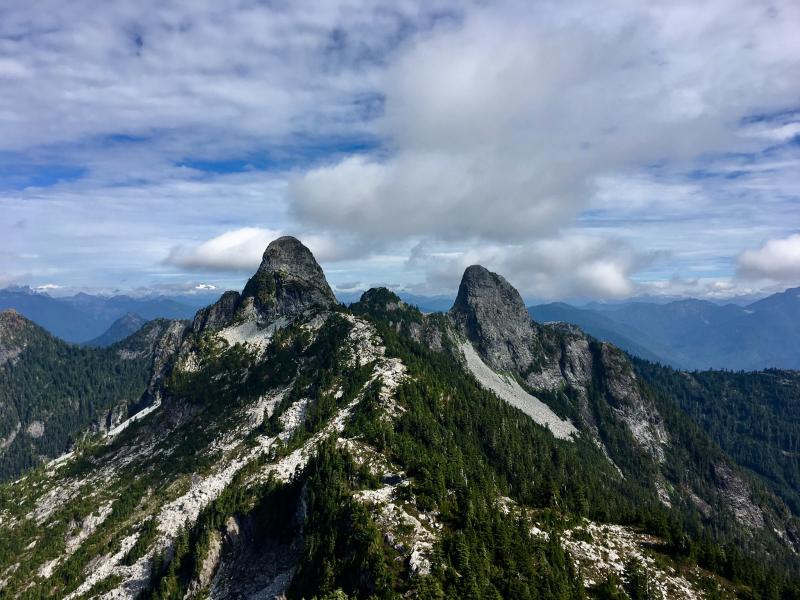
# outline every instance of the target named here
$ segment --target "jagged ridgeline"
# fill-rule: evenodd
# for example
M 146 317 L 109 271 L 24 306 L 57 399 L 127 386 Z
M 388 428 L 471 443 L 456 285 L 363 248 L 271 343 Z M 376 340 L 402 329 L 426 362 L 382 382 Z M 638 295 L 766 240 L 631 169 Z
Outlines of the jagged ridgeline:
M 448 313 L 425 315 L 385 289 L 370 290 L 349 309 L 339 305 L 311 253 L 298 240 L 285 236 L 268 245 L 260 268 L 241 292 L 229 292 L 197 315 L 191 325 L 163 324 L 155 354 L 137 383 L 146 391 L 126 406 L 128 419 L 84 438 L 74 451 L 0 487 L 0 596 L 12 598 L 585 598 L 797 598 L 798 524 L 794 496 L 786 492 L 796 457 L 781 461 L 782 481 L 741 465 L 730 441 L 676 397 L 683 374 L 631 361 L 625 353 L 565 326 L 543 326 L 531 321 L 517 291 L 500 276 L 475 265 L 465 272 L 456 302 Z M 4 363 L 19 366 L 34 342 L 2 342 Z M 71 368 L 72 363 L 56 358 L 45 369 Z M 32 422 L 18 403 L 20 431 Z M 52 411 L 43 394 L 27 398 Z M 114 346 L 117 356 L 133 350 Z

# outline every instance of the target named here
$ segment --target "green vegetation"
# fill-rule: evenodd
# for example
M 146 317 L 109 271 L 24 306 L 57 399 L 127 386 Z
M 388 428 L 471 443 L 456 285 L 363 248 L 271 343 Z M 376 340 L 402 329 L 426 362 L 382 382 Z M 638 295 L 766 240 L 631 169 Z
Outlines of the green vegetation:
M 280 280 L 278 274 L 259 270 L 247 282 L 242 292 L 242 298 L 253 297 L 258 307 L 267 308 L 274 302 L 277 286 Z
M 549 393 L 534 392 L 572 420 L 588 413 L 612 461 L 585 435 L 573 441 L 559 440 L 519 411 L 483 389 L 456 361 L 441 317 L 426 318 L 387 291 L 376 290 L 351 309 L 372 321 L 390 356 L 401 359 L 409 374 L 395 391 L 396 416 L 386 419 L 379 379 L 370 382 L 373 364 L 354 367 L 348 341 L 353 327 L 343 315 L 334 313 L 315 334 L 298 324 L 276 332 L 263 358 L 241 343 L 232 346 L 208 333 L 191 339 L 200 369 L 172 373 L 165 384 L 164 413 L 151 415 L 106 445 L 90 441 L 57 476 L 84 482 L 40 525 L 25 517 L 52 480 L 41 470 L 34 470 L 17 486 L 0 486 L 0 516 L 16 520 L 0 537 L 0 565 L 22 564 L 20 571 L 9 574 L 5 593 L 23 598 L 62 597 L 80 585 L 94 556 L 118 552 L 123 538 L 139 534 L 121 561 L 129 566 L 153 550 L 158 538 L 156 510 L 187 491 L 193 476 L 207 474 L 221 459 L 218 440 L 241 425 L 246 408 L 266 394 L 284 393 L 273 413 L 231 453 L 238 458 L 256 443 L 258 434 L 280 434 L 285 410 L 301 399 L 306 402 L 303 421 L 287 441 L 245 465 L 216 499 L 179 533 L 173 548 L 154 557 L 151 587 L 143 597 L 163 599 L 184 598 L 214 547 L 239 523 L 246 532 L 246 545 L 257 555 L 239 557 L 243 568 L 260 568 L 258 549 L 274 548 L 297 569 L 289 589 L 289 598 L 504 598 L 534 600 L 589 597 L 627 600 L 660 598 L 645 563 L 629 560 L 621 577 L 610 576 L 585 593 L 581 573 L 560 544 L 558 532 L 575 526 L 579 517 L 633 526 L 660 536 L 666 543 L 647 550 L 669 564 L 699 571 L 694 564 L 725 578 L 741 597 L 756 600 L 800 598 L 792 573 L 798 563 L 765 534 L 746 532 L 725 510 L 715 482 L 716 469 L 727 460 L 726 452 L 744 464 L 751 457 L 755 489 L 764 503 L 771 497 L 755 476 L 766 478 L 791 506 L 795 473 L 789 456 L 777 465 L 755 469 L 755 463 L 795 450 L 794 407 L 783 406 L 795 380 L 789 374 L 771 373 L 775 380 L 728 374 L 680 374 L 640 362 L 635 366 L 644 383 L 638 391 L 659 410 L 671 439 L 663 466 L 644 455 L 618 416 L 610 388 L 616 375 L 598 359 L 586 393 L 568 387 Z M 437 527 L 430 572 L 409 576 L 408 548 L 397 550 L 396 541 L 412 534 L 399 525 L 390 544 L 383 518 L 356 499 L 355 493 L 384 483 L 334 438 L 322 443 L 303 471 L 285 484 L 266 475 L 267 463 L 303 445 L 345 406 L 353 407 L 342 434 L 368 446 L 409 481 L 397 486 L 393 502 L 410 516 L 434 515 Z M 65 552 L 66 542 L 103 506 L 108 514 L 71 555 L 53 566 L 53 576 L 27 589 L 31 573 Z M 709 517 L 693 504 L 675 499 L 671 509 L 659 501 L 653 483 L 662 479 L 675 489 L 690 489 L 712 502 L 715 516 Z M 707 573 L 698 582 L 709 598 L 728 597 Z M 95 476 L 114 464 L 122 464 L 94 495 Z M 135 448 L 148 448 L 129 463 L 113 462 Z M 589 530 L 573 529 L 575 540 L 593 541 Z M 100 581 L 90 593 L 108 590 L 117 579 Z M 744 434 L 746 419 L 769 420 Z M 768 424 L 785 408 L 789 423 Z M 597 358 L 603 349 L 593 342 L 589 351 Z M 442 352 L 421 340 L 441 341 Z M 746 408 L 748 393 L 761 402 Z M 721 398 L 735 407 L 724 415 Z M 766 455 L 753 453 L 763 439 Z M 532 535 L 534 525 L 551 535 Z M 546 345 L 560 343 L 554 336 L 541 342 Z
M 788 504 L 794 514 L 800 514 L 800 373 L 792 371 L 770 370 L 750 373 L 743 372 L 709 371 L 686 373 L 635 359 L 636 369 L 652 387 L 671 399 L 725 451 L 741 465 L 748 468 L 763 478 L 772 490 Z
M 789 597 L 798 589 L 790 574 L 795 563 L 787 549 L 769 545 L 767 538 L 755 540 L 734 521 L 707 521 L 694 506 L 683 504 L 667 510 L 657 499 L 652 485 L 658 467 L 638 451 L 629 431 L 612 417 L 606 390 L 606 374 L 600 368 L 594 373 L 588 399 L 604 443 L 626 477 L 622 481 L 594 445 L 580 440 L 573 444 L 559 442 L 525 416 L 476 386 L 446 354 L 433 352 L 396 331 L 407 330 L 402 315 L 393 312 L 393 323 L 375 320 L 391 354 L 401 357 L 413 377 L 397 391 L 401 404 L 408 409 L 390 432 L 379 430 L 366 438 L 377 447 L 385 446 L 390 459 L 412 474 L 417 505 L 424 510 L 438 509 L 444 515 L 461 492 L 507 495 L 523 505 L 543 509 L 553 515 L 581 515 L 600 521 L 636 525 L 667 540 L 669 553 L 679 560 L 695 562 L 737 583 L 753 598 L 772 598 L 775 591 Z M 645 386 L 642 391 L 659 409 L 673 438 L 666 462 L 668 477 L 678 485 L 690 473 L 696 474 L 689 483 L 713 496 L 713 462 L 724 460 L 724 453 L 689 419 L 671 399 Z M 764 564 L 737 549 L 743 542 L 755 555 L 771 551 L 772 563 Z M 574 392 L 566 388 L 564 398 L 575 399 Z M 599 345 L 593 345 L 592 353 L 600 353 Z
M 138 357 L 123 359 L 119 355 L 120 346 L 101 349 L 75 346 L 59 340 L 32 323 L 28 323 L 24 331 L 24 350 L 14 359 L 0 364 L 0 439 L 13 437 L 13 442 L 4 450 L 0 450 L 0 481 L 10 479 L 39 464 L 42 456 L 54 457 L 66 451 L 77 442 L 83 432 L 115 406 L 135 403 L 145 390 L 150 370 L 151 357 L 145 353 Z

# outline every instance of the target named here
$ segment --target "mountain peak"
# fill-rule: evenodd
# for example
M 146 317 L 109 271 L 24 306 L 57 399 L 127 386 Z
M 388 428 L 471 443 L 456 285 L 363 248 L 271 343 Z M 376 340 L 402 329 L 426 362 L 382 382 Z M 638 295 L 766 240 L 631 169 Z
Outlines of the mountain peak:
M 29 326 L 33 326 L 33 323 L 16 310 L 12 308 L 9 308 L 4 310 L 0 311 L 0 326 L 3 330 L 10 331 L 19 330 Z
M 530 318 L 521 296 L 517 290 L 502 276 L 491 271 L 480 265 L 468 266 L 463 275 L 452 311 L 461 312 L 467 314 L 480 312 L 491 307 L 493 312 L 492 317 L 515 322 L 518 327 L 529 327 Z
M 528 312 L 518 291 L 503 277 L 479 265 L 467 267 L 463 275 L 456 300 L 449 313 L 457 327 L 472 343 L 492 367 L 499 370 L 524 369 L 533 361 L 531 350 L 535 335 Z
M 309 249 L 298 239 L 292 236 L 283 236 L 270 242 L 263 255 L 260 269 L 268 268 L 274 270 L 283 270 L 300 274 L 305 270 L 313 270 L 323 277 L 322 270 Z
M 128 312 L 112 323 L 110 327 L 101 335 L 85 343 L 85 346 L 106 347 L 124 339 L 133 334 L 142 328 L 148 320 L 133 312 Z
M 21 353 L 33 333 L 40 328 L 31 321 L 26 318 L 14 309 L 7 309 L 0 311 L 0 365 L 15 358 Z
M 283 236 L 270 243 L 264 253 L 259 269 L 250 279 L 243 290 L 242 299 L 252 298 L 257 309 L 269 320 L 283 316 L 294 316 L 314 308 L 327 308 L 337 303 L 334 295 L 326 280 L 323 272 L 310 250 L 296 238 L 289 236 Z

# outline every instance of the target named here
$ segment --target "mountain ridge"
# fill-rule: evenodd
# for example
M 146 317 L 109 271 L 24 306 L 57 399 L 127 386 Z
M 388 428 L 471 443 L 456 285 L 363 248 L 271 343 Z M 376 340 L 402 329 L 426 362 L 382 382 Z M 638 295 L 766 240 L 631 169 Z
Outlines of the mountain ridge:
M 605 305 L 595 303 L 582 308 L 564 304 L 529 306 L 530 315 L 546 315 L 548 321 L 563 321 L 582 326 L 589 333 L 601 339 L 617 342 L 621 347 L 640 357 L 684 369 L 706 369 L 755 370 L 769 368 L 800 369 L 800 324 L 800 287 L 783 291 L 745 306 L 715 304 L 707 301 L 688 299 L 659 304 L 639 302 Z
M 0 447 L 0 479 L 9 478 L 75 447 L 86 433 L 98 433 L 109 429 L 140 409 L 152 404 L 158 397 L 157 385 L 163 375 L 163 357 L 165 340 L 176 336 L 185 325 L 178 322 L 160 320 L 152 321 L 131 336 L 107 348 L 92 348 L 76 346 L 64 342 L 13 310 L 0 311 Z
M 101 335 L 84 343 L 88 346 L 101 347 L 107 347 L 132 335 L 144 326 L 148 320 L 141 317 L 137 314 L 129 312 L 113 322 L 107 330 Z
M 707 592 L 726 598 L 773 589 L 791 591 L 800 572 L 798 514 L 764 483 L 768 474 L 749 471 L 722 449 L 665 386 L 655 390 L 648 381 L 671 382 L 682 373 L 649 374 L 616 347 L 590 338 L 574 327 L 532 322 L 517 291 L 506 280 L 478 265 L 468 268 L 450 312 L 425 315 L 386 289 L 369 290 L 349 309 L 337 303 L 314 257 L 297 239 L 284 237 L 270 244 L 260 267 L 242 292 L 227 292 L 213 305 L 199 311 L 191 324 L 175 322 L 160 334 L 113 346 L 104 352 L 148 358 L 147 389 L 133 416 L 101 437 L 89 438 L 71 454 L 0 488 L 0 585 L 10 596 L 44 590 L 64 598 L 278 597 L 576 597 L 617 589 L 642 575 L 666 598 L 697 598 Z M 790 474 L 794 463 L 775 454 Z M 757 566 L 767 556 L 775 571 Z M 603 559 L 613 549 L 620 561 Z
M 2 289 L 0 293 L 0 310 L 13 308 L 57 337 L 71 343 L 88 343 L 104 334 L 116 320 L 128 313 L 134 313 L 147 320 L 159 318 L 176 319 L 185 319 L 192 318 L 196 312 L 197 308 L 166 297 L 146 298 L 136 298 L 124 295 L 110 296 L 95 296 L 81 292 L 73 296 L 54 298 L 44 293 L 36 293 L 23 289 Z

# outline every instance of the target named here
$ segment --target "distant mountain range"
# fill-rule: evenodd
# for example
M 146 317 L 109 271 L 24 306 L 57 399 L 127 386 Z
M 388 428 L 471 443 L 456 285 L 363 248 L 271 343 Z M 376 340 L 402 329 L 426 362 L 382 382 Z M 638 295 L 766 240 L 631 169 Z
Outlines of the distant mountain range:
M 193 317 L 199 306 L 193 302 L 163 296 L 138 298 L 125 295 L 105 296 L 80 293 L 73 296 L 56 298 L 44 293 L 38 293 L 28 288 L 11 288 L 0 290 L 0 310 L 13 309 L 59 338 L 72 343 L 87 343 L 91 345 L 107 345 L 123 338 L 115 337 L 122 330 L 119 326 L 107 335 L 108 331 L 117 320 L 129 314 L 135 315 L 143 323 L 156 318 L 179 319 L 189 319 Z M 209 299 L 204 297 L 200 305 L 205 305 Z
M 640 358 L 681 369 L 706 369 L 755 370 L 770 368 L 800 369 L 800 288 L 793 288 L 743 306 L 732 304 L 722 305 L 705 300 L 687 299 L 662 302 L 639 299 L 615 304 L 594 303 L 578 306 L 562 303 L 539 304 L 528 309 L 533 319 L 539 323 L 562 322 L 574 324 L 598 339 L 610 342 Z M 0 311 L 11 307 L 64 341 L 93 346 L 108 346 L 134 333 L 146 322 L 156 318 L 191 319 L 200 305 L 213 301 L 216 297 L 191 298 L 159 296 L 141 298 L 124 295 L 104 296 L 81 293 L 68 297 L 57 298 L 25 288 L 0 289 Z M 453 305 L 453 299 L 448 295 L 426 296 L 400 292 L 399 297 L 424 313 L 445 312 Z M 336 298 L 347 305 L 357 300 L 356 293 L 339 293 Z
M 639 357 L 683 369 L 708 369 L 755 370 L 767 368 L 800 369 L 800 288 L 792 288 L 744 306 L 731 304 L 719 305 L 708 301 L 687 299 L 661 304 L 642 302 L 611 304 L 594 303 L 580 307 L 559 302 L 528 307 L 532 318 L 543 323 L 560 321 L 574 324 L 598 339 L 611 342 Z

